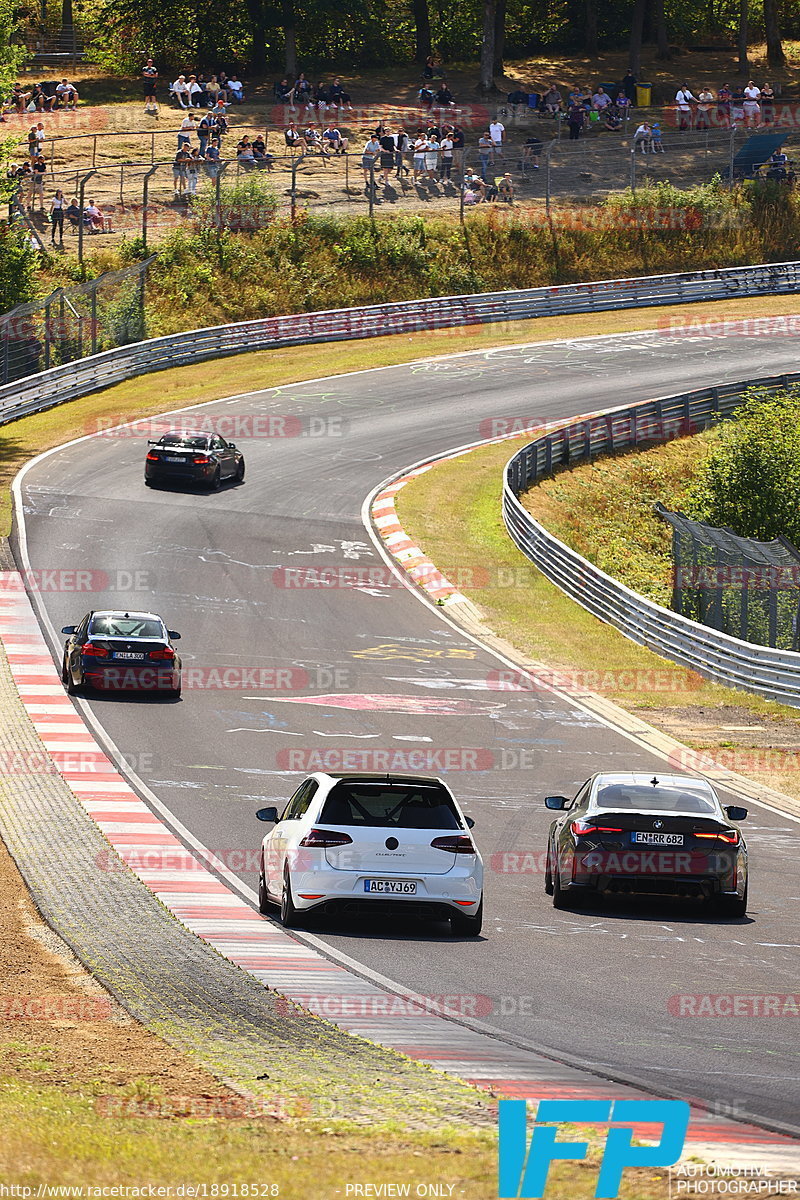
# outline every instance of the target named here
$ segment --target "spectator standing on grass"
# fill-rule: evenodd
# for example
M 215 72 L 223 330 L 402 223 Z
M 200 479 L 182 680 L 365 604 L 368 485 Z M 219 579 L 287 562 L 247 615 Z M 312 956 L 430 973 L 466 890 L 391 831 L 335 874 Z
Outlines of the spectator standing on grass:
M 775 94 L 771 84 L 767 81 L 761 91 L 761 109 L 762 123 L 765 125 L 772 125 L 774 118 L 774 106 Z
M 366 143 L 362 152 L 361 163 L 366 185 L 365 192 L 369 193 L 371 183 L 374 176 L 374 165 L 381 152 L 381 146 L 380 141 L 372 134 Z
M 206 148 L 204 156 L 206 174 L 211 180 L 215 180 L 221 169 L 221 155 L 219 141 L 217 138 L 213 138 L 211 144 Z
M 395 138 L 389 127 L 385 127 L 384 131 L 378 139 L 381 147 L 379 158 L 379 163 L 382 175 L 382 179 L 384 187 L 388 187 L 390 174 L 394 167 L 396 143 Z
M 575 102 L 570 108 L 568 114 L 569 140 L 579 140 L 586 118 L 586 111 L 582 104 Z
M 413 148 L 413 174 L 414 182 L 417 183 L 424 174 L 426 167 L 425 153 L 427 148 L 427 136 L 420 129 L 415 138 Z
M 186 187 L 187 177 L 187 164 L 189 153 L 186 144 L 182 144 L 179 148 L 175 156 L 173 163 L 173 172 L 174 198 L 176 201 L 182 198 Z
M 718 122 L 723 126 L 730 124 L 732 95 L 730 88 L 727 84 L 724 84 L 718 91 L 717 98 Z
M 760 122 L 760 116 L 761 110 L 760 105 L 761 91 L 751 79 L 744 91 L 744 112 L 747 125 L 755 124 L 757 126 Z
M 189 113 L 182 121 L 177 137 L 177 143 L 178 151 L 183 145 L 189 146 L 196 127 L 196 119 L 194 113 Z
M 697 130 L 708 130 L 709 126 L 709 115 L 714 103 L 714 95 L 707 83 L 701 90 L 697 99 Z
M 201 156 L 205 155 L 205 151 L 212 132 L 212 122 L 208 114 L 204 114 L 197 125 L 197 131 Z
M 451 178 L 453 163 L 454 144 L 450 128 L 445 127 L 440 143 L 441 159 L 441 164 L 440 166 L 442 179 L 449 182 Z
M 426 152 L 425 156 L 426 164 L 426 174 L 428 178 L 434 182 L 438 182 L 438 173 L 440 153 L 440 144 L 437 136 L 433 132 L 427 135 L 426 142 Z
M 196 196 L 199 171 L 202 164 L 202 157 L 198 148 L 194 148 L 190 152 L 188 160 L 186 165 L 187 169 L 187 194 L 191 196 Z
M 32 126 L 27 136 L 28 152 L 29 157 L 32 161 L 39 152 L 39 142 L 37 136 L 37 131 L 36 126 Z
M 488 170 L 492 160 L 494 149 L 494 144 L 489 131 L 487 129 L 480 137 L 478 141 L 478 149 L 480 168 L 480 175 L 483 180 L 486 181 Z
M 744 90 L 740 83 L 733 86 L 731 97 L 731 118 L 734 125 L 744 120 Z
M 539 160 L 543 147 L 541 140 L 534 135 L 527 139 L 523 149 L 523 155 L 522 160 L 523 168 L 528 165 L 533 169 L 539 169 L 540 165 Z
M 633 72 L 629 69 L 623 78 L 621 86 L 624 94 L 631 105 L 634 105 L 636 100 L 636 91 L 637 79 Z
M 158 71 L 152 58 L 148 58 L 142 70 L 142 74 L 144 101 L 144 110 L 146 114 L 158 115 L 157 90 Z
M 405 164 L 404 158 L 410 147 L 410 140 L 408 135 L 403 126 L 400 126 L 395 135 L 395 174 L 398 179 L 402 177 L 403 171 L 407 176 L 409 173 L 409 169 Z
M 67 202 L 61 189 L 57 189 L 50 205 L 51 235 L 51 244 L 56 245 L 56 233 L 58 230 L 59 238 L 59 244 L 63 246 L 64 213 L 67 207 Z
M 40 212 L 44 212 L 44 179 L 47 169 L 46 161 L 40 153 L 33 161 L 32 170 L 31 210 L 33 209 L 37 196 L 39 199 Z
M 659 122 L 654 122 L 651 126 L 650 132 L 651 136 L 651 152 L 664 154 L 664 148 L 662 140 L 662 131 Z
M 503 154 L 503 147 L 505 136 L 505 127 L 499 119 L 498 117 L 489 125 L 489 133 L 496 157 L 502 160 Z
M 692 111 L 691 104 L 696 103 L 696 99 L 686 84 L 683 84 L 678 90 L 675 97 L 679 126 L 680 130 L 687 130 L 692 128 Z

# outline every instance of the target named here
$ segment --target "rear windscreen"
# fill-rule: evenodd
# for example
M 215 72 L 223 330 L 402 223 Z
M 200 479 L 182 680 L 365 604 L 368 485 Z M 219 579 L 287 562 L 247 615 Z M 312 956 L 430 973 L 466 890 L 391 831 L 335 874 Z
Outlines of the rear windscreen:
M 377 784 L 358 784 L 342 781 L 333 788 L 326 801 L 319 819 L 322 824 L 394 828 L 455 830 L 461 827 L 453 801 L 445 789 L 439 786 L 389 786 Z
M 191 449 L 203 450 L 207 448 L 208 440 L 205 436 L 195 436 L 165 435 L 160 440 L 159 445 L 164 446 Z
M 595 802 L 595 807 L 620 811 L 648 812 L 671 811 L 689 814 L 718 815 L 718 810 L 711 796 L 685 788 L 680 789 L 647 785 L 609 784 L 599 787 Z
M 89 631 L 91 636 L 126 637 L 134 637 L 154 639 L 163 639 L 163 631 L 159 622 L 153 619 L 141 618 L 120 618 L 108 616 L 98 616 L 93 619 Z

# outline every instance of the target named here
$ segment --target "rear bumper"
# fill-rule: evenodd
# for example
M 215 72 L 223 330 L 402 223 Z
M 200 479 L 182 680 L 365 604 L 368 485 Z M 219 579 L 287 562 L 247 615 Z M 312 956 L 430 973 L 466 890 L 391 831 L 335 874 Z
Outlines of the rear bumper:
M 146 692 L 157 691 L 175 691 L 180 685 L 180 670 L 171 668 L 158 668 L 152 665 L 142 664 L 109 664 L 100 668 L 94 661 L 91 665 L 83 668 L 83 679 L 87 685 L 98 690 Z
M 215 463 L 207 466 L 183 466 L 179 464 L 153 464 L 147 463 L 145 467 L 145 479 L 152 481 L 165 480 L 179 480 L 198 483 L 210 480 L 213 476 L 216 469 Z
M 379 911 L 406 911 L 416 908 L 430 913 L 432 905 L 449 916 L 454 909 L 473 916 L 481 899 L 483 882 L 481 870 L 471 873 L 451 871 L 440 875 L 425 876 L 410 874 L 396 878 L 413 881 L 417 886 L 414 894 L 365 892 L 365 880 L 377 878 L 394 878 L 390 875 L 381 876 L 377 873 L 346 872 L 333 870 L 312 871 L 291 872 L 292 895 L 296 908 L 304 911 L 313 909 L 330 911 L 354 908 Z

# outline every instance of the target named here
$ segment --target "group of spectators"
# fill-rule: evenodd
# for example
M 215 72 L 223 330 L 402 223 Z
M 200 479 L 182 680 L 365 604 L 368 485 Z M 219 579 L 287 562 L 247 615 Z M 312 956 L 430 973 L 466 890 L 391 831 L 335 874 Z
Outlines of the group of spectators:
M 277 103 L 288 105 L 290 112 L 305 108 L 305 116 L 316 114 L 321 121 L 329 111 L 353 111 L 351 97 L 338 75 L 329 83 L 320 82 L 313 86 L 304 73 L 300 72 L 292 85 L 286 77 L 273 86 L 273 94 Z
M 191 74 L 181 73 L 169 86 L 169 98 L 181 109 L 227 109 L 232 104 L 242 104 L 246 100 L 244 85 L 235 71 L 229 76 L 225 71 L 221 70 L 207 78 L 203 73 Z M 141 72 L 144 100 L 144 112 L 150 115 L 158 115 L 158 90 L 159 72 L 152 58 L 148 58 Z
M 90 199 L 81 212 L 78 200 L 74 195 L 68 202 L 62 190 L 58 188 L 50 202 L 47 215 L 51 224 L 51 244 L 63 246 L 64 225 L 65 221 L 76 229 L 82 222 L 88 233 L 112 231 L 111 219 L 104 214 L 94 199 Z M 38 205 L 39 213 L 45 215 L 44 179 L 47 169 L 45 159 L 40 153 L 20 165 L 9 169 L 8 176 L 18 184 L 17 201 L 27 212 L 33 213 Z
M 712 126 L 734 127 L 739 124 L 751 127 L 769 126 L 774 123 L 776 94 L 770 82 L 766 82 L 761 88 L 751 79 L 746 86 L 723 84 L 715 93 L 707 83 L 695 97 L 687 84 L 682 84 L 674 97 L 679 127 L 685 129 L 707 130 Z
M 2 105 L 2 114 L 19 114 L 39 112 L 72 111 L 76 110 L 80 98 L 76 87 L 65 77 L 63 80 L 35 83 L 27 91 L 19 82 L 15 83 L 10 94 Z

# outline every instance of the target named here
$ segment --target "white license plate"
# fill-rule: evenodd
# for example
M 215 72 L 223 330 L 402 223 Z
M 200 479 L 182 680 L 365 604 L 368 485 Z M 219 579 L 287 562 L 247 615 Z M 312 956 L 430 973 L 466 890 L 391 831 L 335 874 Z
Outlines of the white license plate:
M 636 844 L 654 845 L 663 846 L 682 846 L 684 843 L 684 834 L 664 833 L 634 832 L 632 836 L 632 841 Z
M 186 458 L 179 456 L 164 456 L 164 461 L 172 463 L 186 463 Z
M 364 882 L 364 891 L 370 893 L 393 894 L 402 894 L 404 895 L 415 894 L 417 886 L 416 881 L 373 879 L 366 879 Z
M 118 660 L 141 661 L 145 659 L 145 653 L 125 652 L 113 652 L 113 658 Z

